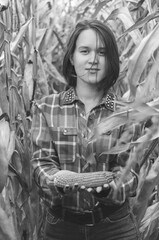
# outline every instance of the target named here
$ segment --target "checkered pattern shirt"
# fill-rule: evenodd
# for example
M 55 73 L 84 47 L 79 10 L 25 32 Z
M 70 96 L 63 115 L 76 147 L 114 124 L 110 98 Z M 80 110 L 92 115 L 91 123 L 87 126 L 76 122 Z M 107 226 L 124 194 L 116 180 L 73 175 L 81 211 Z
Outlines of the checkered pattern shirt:
M 68 194 L 61 198 L 53 185 L 51 189 L 47 185 L 48 178 L 61 170 L 70 170 L 78 173 L 96 171 L 114 171 L 118 175 L 120 172 L 121 168 L 116 155 L 109 155 L 104 152 L 116 144 L 120 136 L 120 130 L 118 129 L 106 133 L 105 137 L 100 137 L 93 141 L 91 148 L 93 152 L 94 159 L 88 161 L 87 156 L 87 143 L 90 136 L 96 125 L 104 118 L 111 115 L 115 109 L 115 105 L 114 100 L 115 96 L 111 93 L 107 93 L 102 99 L 99 104 L 86 115 L 84 108 L 84 104 L 79 100 L 73 88 L 71 88 L 66 91 L 50 95 L 39 100 L 34 105 L 32 129 L 33 159 L 32 157 L 33 174 L 35 181 L 39 188 L 39 194 L 47 206 L 52 207 L 57 205 L 61 205 L 70 209 L 80 211 L 89 210 L 93 208 L 97 202 L 97 200 L 91 193 L 84 191 Z M 105 204 L 114 203 L 122 203 L 129 197 L 135 194 L 138 180 L 137 174 L 132 170 L 125 181 L 119 189 L 115 200 L 111 199 L 113 195 L 113 187 L 108 196 L 101 200 Z

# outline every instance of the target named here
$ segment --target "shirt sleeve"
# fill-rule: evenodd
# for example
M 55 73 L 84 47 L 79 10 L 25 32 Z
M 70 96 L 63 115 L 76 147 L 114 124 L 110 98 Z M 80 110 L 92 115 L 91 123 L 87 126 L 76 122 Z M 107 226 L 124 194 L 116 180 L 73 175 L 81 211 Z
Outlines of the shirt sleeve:
M 122 171 L 121 167 L 120 170 L 116 171 L 116 176 L 113 181 L 109 184 L 110 186 L 110 191 L 107 197 L 108 200 L 112 200 L 112 202 L 119 204 L 121 204 L 125 202 L 127 198 L 132 197 L 133 197 L 136 195 L 136 191 L 138 184 L 138 176 L 136 172 L 132 169 L 131 170 L 126 177 L 123 182 L 119 185 L 118 184 L 120 180 L 120 177 L 123 171 Z
M 56 205 L 60 203 L 60 198 L 56 190 L 53 186 L 52 186 L 51 190 L 48 186 L 48 180 L 52 179 L 54 174 L 58 171 L 60 170 L 58 159 L 54 145 L 54 144 L 51 138 L 51 134 L 49 129 L 45 115 L 45 113 L 38 104 L 34 105 L 33 117 L 31 133 L 32 141 L 32 150 L 33 154 L 32 161 L 33 173 L 33 177 L 39 189 L 39 193 L 48 206 Z

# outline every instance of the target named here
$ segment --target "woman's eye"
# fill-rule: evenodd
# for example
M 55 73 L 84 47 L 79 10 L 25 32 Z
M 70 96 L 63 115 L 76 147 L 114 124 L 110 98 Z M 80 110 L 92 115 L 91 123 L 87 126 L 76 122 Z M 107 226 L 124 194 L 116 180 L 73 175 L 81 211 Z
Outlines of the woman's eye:
M 99 55 L 101 56 L 105 56 L 105 51 L 99 51 Z
M 81 50 L 80 52 L 83 54 L 87 54 L 88 52 L 88 50 Z

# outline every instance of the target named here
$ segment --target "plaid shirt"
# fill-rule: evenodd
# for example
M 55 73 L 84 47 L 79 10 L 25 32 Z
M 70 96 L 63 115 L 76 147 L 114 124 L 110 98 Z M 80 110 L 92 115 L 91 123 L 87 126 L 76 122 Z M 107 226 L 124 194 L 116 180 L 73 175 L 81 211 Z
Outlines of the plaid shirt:
M 116 97 L 111 93 L 106 94 L 102 99 L 99 105 L 92 109 L 87 115 L 85 114 L 84 105 L 78 98 L 73 87 L 68 90 L 57 94 L 50 95 L 36 102 L 34 106 L 34 110 L 32 128 L 33 157 L 32 161 L 34 178 L 39 188 L 39 192 L 44 201 L 47 206 L 52 207 L 60 204 L 61 205 L 71 209 L 81 211 L 93 209 L 98 200 L 92 194 L 85 191 L 68 194 L 61 198 L 55 188 L 50 189 L 47 184 L 48 177 L 53 175 L 60 170 L 69 170 L 77 173 L 95 171 L 115 171 L 117 175 L 120 173 L 121 166 L 116 155 L 108 155 L 104 153 L 105 150 L 110 148 L 115 145 L 119 138 L 120 134 L 119 129 L 116 129 L 111 132 L 106 133 L 105 138 L 101 137 L 93 141 L 92 148 L 94 160 L 88 162 L 87 156 L 87 148 L 86 148 L 89 137 L 96 125 L 104 118 L 111 115 L 115 109 L 114 98 Z M 114 188 L 112 188 L 108 196 L 102 200 L 104 204 L 115 203 L 122 203 L 130 196 L 134 195 L 137 187 L 138 178 L 135 172 L 131 171 L 126 180 L 119 189 L 115 199 L 112 199 Z

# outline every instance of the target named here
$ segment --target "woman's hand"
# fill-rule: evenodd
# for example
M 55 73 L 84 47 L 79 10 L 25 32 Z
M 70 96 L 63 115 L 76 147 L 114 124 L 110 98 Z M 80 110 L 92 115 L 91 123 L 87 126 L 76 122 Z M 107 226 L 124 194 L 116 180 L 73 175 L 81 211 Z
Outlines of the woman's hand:
M 94 188 L 88 188 L 87 191 L 93 194 L 95 198 L 97 198 L 98 199 L 107 197 L 110 191 L 110 185 L 108 184 L 103 184 L 105 185 Z
M 78 186 L 78 184 L 75 184 L 73 187 L 68 185 L 67 184 L 64 188 L 60 187 L 56 187 L 56 189 L 61 196 L 65 196 L 63 195 L 68 194 L 79 191 L 79 192 L 84 191 L 86 191 L 94 195 L 94 197 L 98 199 L 107 197 L 107 195 L 108 195 L 110 191 L 110 187 L 109 184 L 105 184 L 102 186 L 101 186 L 94 188 L 87 188 L 84 186 Z
M 78 184 L 74 184 L 74 186 L 73 187 L 68 185 L 65 185 L 64 189 L 63 187 L 59 187 L 55 186 L 56 189 L 58 193 L 62 196 L 64 196 L 64 195 L 79 191 L 79 187 Z
M 47 183 L 50 188 L 51 189 L 56 190 L 62 197 L 64 194 L 68 194 L 79 191 L 79 192 L 83 191 L 83 190 L 88 192 L 94 194 L 95 197 L 106 197 L 110 191 L 110 187 L 109 183 L 113 181 L 114 175 L 110 172 L 106 171 L 106 172 L 101 171 L 97 172 L 79 173 L 74 172 L 67 170 L 60 170 L 55 173 L 55 174 L 51 176 L 47 179 Z

